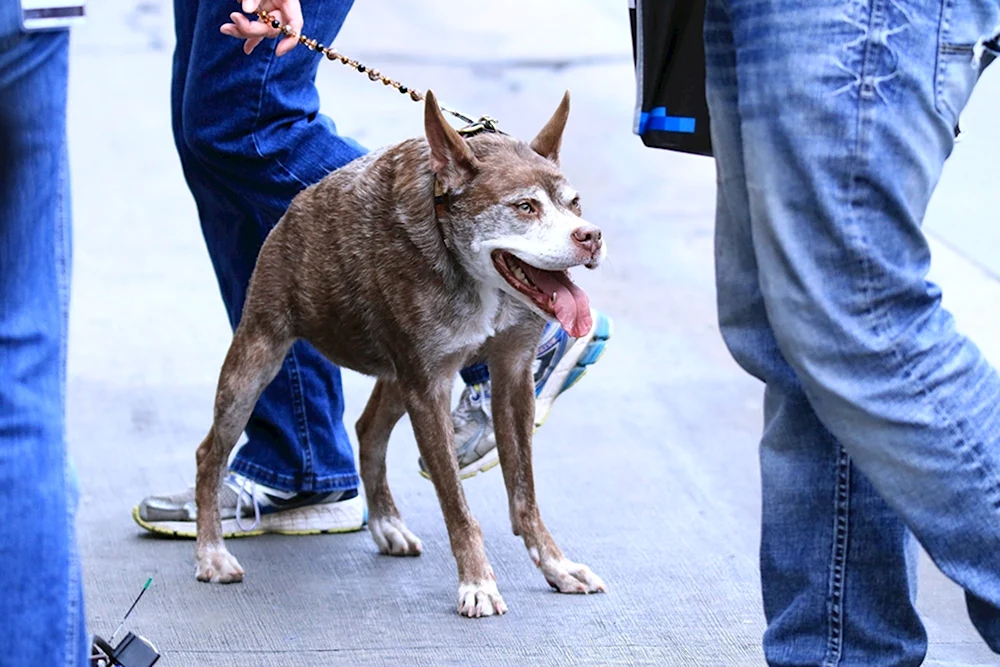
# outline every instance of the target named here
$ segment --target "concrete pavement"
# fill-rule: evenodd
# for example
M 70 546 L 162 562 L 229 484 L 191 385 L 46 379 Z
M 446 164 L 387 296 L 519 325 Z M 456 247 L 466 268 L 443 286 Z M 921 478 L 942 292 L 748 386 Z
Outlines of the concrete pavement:
M 173 18 L 166 1 L 115 2 L 90 3 L 91 21 L 74 34 L 70 121 L 76 224 L 69 397 L 69 437 L 83 488 L 79 528 L 91 628 L 109 634 L 148 575 L 155 581 L 128 624 L 164 651 L 162 665 L 517 664 L 630 664 L 732 666 L 761 664 L 760 637 L 763 627 L 756 560 L 759 506 L 756 443 L 760 427 L 760 387 L 732 364 L 716 331 L 711 247 L 715 168 L 710 160 L 645 149 L 630 133 L 633 86 L 625 2 L 517 1 L 484 8 L 467 3 L 397 0 L 357 3 L 337 43 L 339 49 L 415 87 L 434 88 L 442 99 L 469 114 L 498 117 L 506 131 L 529 138 L 549 116 L 565 87 L 573 90 L 573 109 L 564 147 L 564 169 L 584 196 L 588 217 L 603 226 L 612 255 L 600 272 L 579 278 L 595 304 L 615 318 L 616 333 L 605 359 L 559 404 L 535 441 L 540 503 L 550 528 L 569 556 L 587 563 L 609 583 L 608 595 L 573 598 L 551 594 L 510 532 L 500 471 L 468 481 L 466 487 L 511 614 L 475 623 L 454 614 L 455 569 L 432 487 L 416 474 L 416 448 L 406 422 L 395 431 L 389 456 L 390 480 L 409 526 L 425 541 L 425 555 L 402 561 L 379 556 L 367 533 L 296 538 L 263 537 L 229 544 L 249 573 L 244 584 L 217 588 L 194 581 L 193 544 L 148 538 L 133 524 L 128 511 L 146 493 L 182 488 L 193 482 L 194 450 L 210 423 L 213 389 L 230 334 L 191 202 L 171 143 L 168 101 Z M 996 312 L 982 306 L 1000 302 L 1000 246 L 986 244 L 998 198 L 978 177 L 1000 144 L 987 120 L 1000 98 L 995 71 L 984 82 L 968 114 L 969 139 L 957 149 L 928 224 L 936 235 L 934 271 L 961 326 L 998 361 Z M 372 148 L 421 133 L 420 107 L 335 64 L 325 64 L 319 77 L 324 106 L 342 130 Z M 931 641 L 928 665 L 996 665 L 965 617 L 960 591 L 924 562 L 920 602 Z M 372 381 L 347 372 L 348 423 L 357 419 Z

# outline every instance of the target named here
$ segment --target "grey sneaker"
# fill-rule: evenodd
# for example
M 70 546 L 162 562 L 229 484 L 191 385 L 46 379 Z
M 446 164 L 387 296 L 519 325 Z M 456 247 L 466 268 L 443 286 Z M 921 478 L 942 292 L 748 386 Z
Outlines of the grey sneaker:
M 235 473 L 229 473 L 220 489 L 219 500 L 224 538 L 252 536 L 268 533 L 299 535 L 359 531 L 366 521 L 366 510 L 363 499 L 355 490 L 326 493 L 304 493 L 284 492 L 264 486 Z M 152 533 L 174 537 L 196 538 L 197 507 L 194 498 L 194 486 L 184 491 L 172 494 L 147 496 L 133 509 L 132 515 L 137 524 Z
M 602 356 L 612 332 L 611 319 L 597 311 L 592 311 L 593 327 L 587 335 L 580 338 L 572 338 L 561 329 L 537 350 L 534 371 L 536 401 L 535 412 L 535 431 L 544 423 L 557 397 L 576 384 L 591 366 Z M 466 479 L 491 469 L 499 463 L 490 405 L 490 383 L 467 385 L 452 415 L 460 477 Z M 421 475 L 429 479 L 422 457 L 418 462 Z
M 492 420 L 491 408 L 490 383 L 467 385 L 463 391 L 458 405 L 452 414 L 455 436 L 456 454 L 460 470 L 460 477 L 464 479 L 489 470 L 499 463 Z M 429 478 L 421 458 L 420 462 L 421 474 Z

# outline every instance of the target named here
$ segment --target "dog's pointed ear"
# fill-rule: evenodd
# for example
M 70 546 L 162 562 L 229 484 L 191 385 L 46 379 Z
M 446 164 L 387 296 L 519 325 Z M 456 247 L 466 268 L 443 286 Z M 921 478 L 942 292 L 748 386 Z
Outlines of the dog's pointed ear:
M 466 182 L 474 176 L 478 169 L 478 163 L 470 148 L 462 137 L 444 118 L 433 92 L 428 89 L 425 100 L 425 132 L 431 151 L 431 168 L 446 189 L 454 188 Z
M 554 114 L 538 134 L 531 142 L 530 147 L 538 154 L 558 164 L 559 160 L 559 152 L 563 134 L 568 117 L 569 111 L 570 94 L 567 90 Z

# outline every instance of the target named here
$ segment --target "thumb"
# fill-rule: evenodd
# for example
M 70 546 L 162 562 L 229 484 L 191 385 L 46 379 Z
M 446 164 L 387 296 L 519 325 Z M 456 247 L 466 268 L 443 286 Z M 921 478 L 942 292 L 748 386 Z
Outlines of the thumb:
M 260 0 L 242 0 L 242 9 L 244 13 L 252 13 L 256 12 L 260 4 Z

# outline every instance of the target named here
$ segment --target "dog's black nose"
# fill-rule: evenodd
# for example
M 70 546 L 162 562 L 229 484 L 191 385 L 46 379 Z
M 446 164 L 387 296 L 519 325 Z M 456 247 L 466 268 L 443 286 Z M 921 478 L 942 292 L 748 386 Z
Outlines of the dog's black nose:
M 581 225 L 572 232 L 572 237 L 575 243 L 593 256 L 601 249 L 602 243 L 602 234 L 600 229 L 593 225 Z

